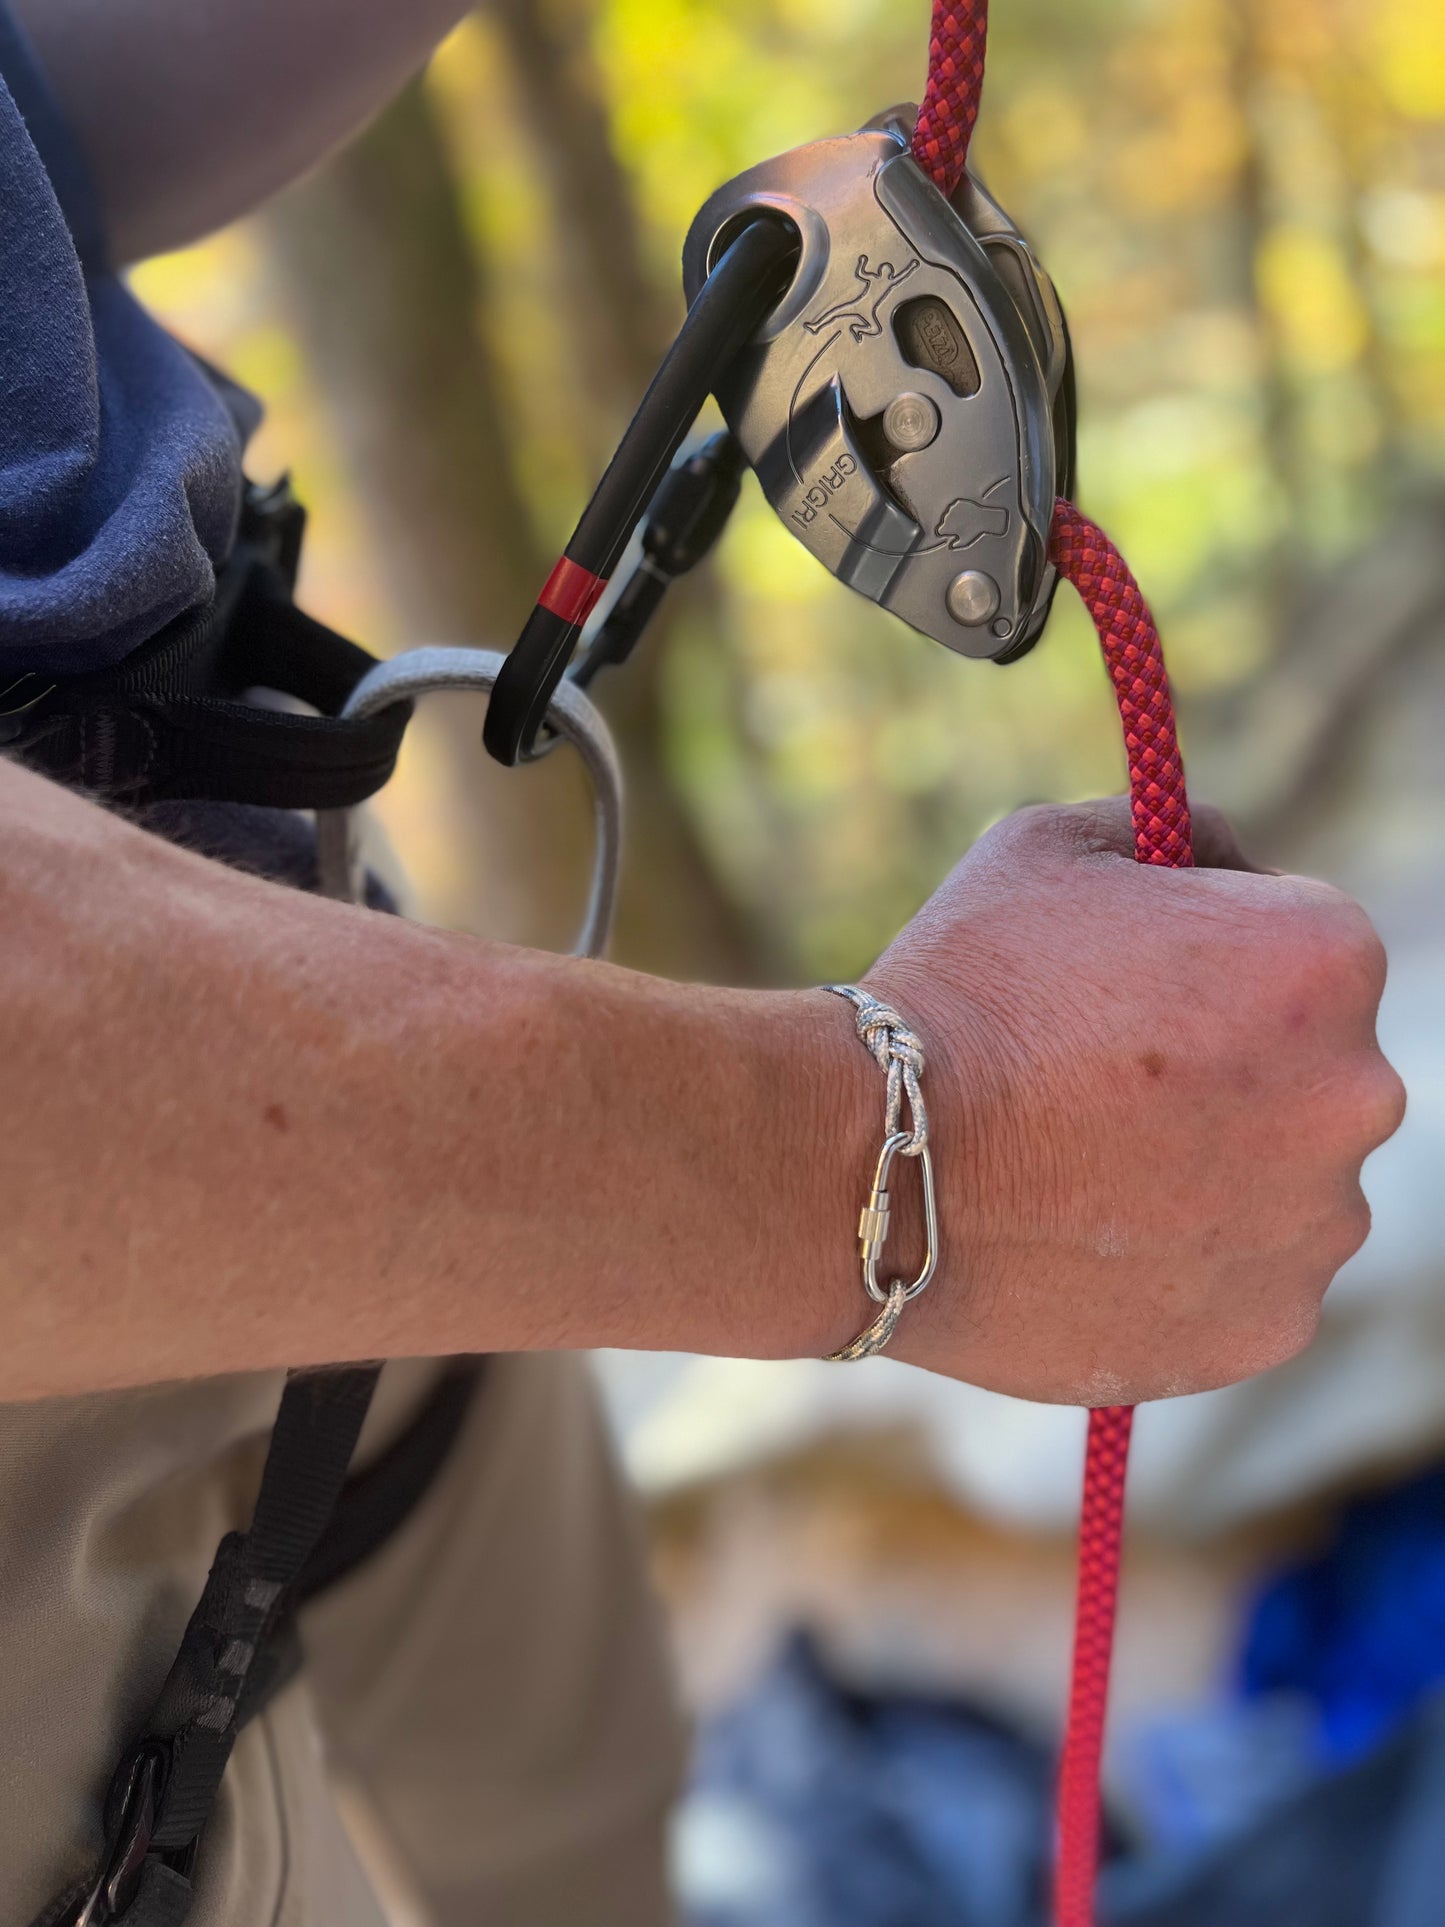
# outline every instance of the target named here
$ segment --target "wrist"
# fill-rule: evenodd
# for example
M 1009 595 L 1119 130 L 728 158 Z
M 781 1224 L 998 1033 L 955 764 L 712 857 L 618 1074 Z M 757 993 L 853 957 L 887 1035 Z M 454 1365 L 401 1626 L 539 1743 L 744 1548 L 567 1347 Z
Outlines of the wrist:
M 687 1267 L 676 1309 L 678 1328 L 670 1342 L 686 1349 L 754 1358 L 822 1357 L 853 1336 L 867 1301 L 860 1284 L 856 1227 L 884 1113 L 879 1075 L 857 1042 L 846 1006 L 823 990 L 772 992 L 717 990 L 648 983 L 661 1024 L 660 1051 L 686 1067 L 677 1095 L 684 1108 L 708 1111 L 701 1138 L 712 1145 L 694 1262 Z
M 986 1386 L 994 1372 L 1002 1306 L 1015 1295 L 1010 1280 L 1021 1250 L 1027 1255 L 1034 1224 L 1048 1212 L 1027 1170 L 1027 1147 L 1016 1141 L 1014 1092 L 1021 1072 L 1007 1032 L 985 999 L 961 995 L 957 956 L 951 968 L 890 954 L 861 986 L 896 1009 L 918 1033 L 927 1061 L 922 1087 L 930 1124 L 930 1144 L 937 1192 L 938 1262 L 932 1284 L 909 1303 L 888 1348 L 890 1356 Z M 901 1156 L 894 1164 L 893 1223 L 885 1267 L 880 1266 L 880 1280 L 914 1277 L 923 1246 L 923 1207 L 918 1183 Z M 1032 1197 L 1033 1204 L 1021 1212 L 1018 1201 Z M 1007 1342 L 1017 1345 L 1021 1335 L 1013 1330 Z

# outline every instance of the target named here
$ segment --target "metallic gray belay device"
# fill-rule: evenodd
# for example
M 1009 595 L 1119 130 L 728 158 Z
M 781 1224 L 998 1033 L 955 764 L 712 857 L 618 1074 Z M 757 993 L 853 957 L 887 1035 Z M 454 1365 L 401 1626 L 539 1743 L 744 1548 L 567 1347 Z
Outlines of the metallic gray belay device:
M 900 107 L 854 135 L 812 143 L 748 170 L 709 198 L 689 231 L 683 257 L 685 293 L 693 301 L 732 238 L 767 209 L 796 227 L 801 251 L 788 293 L 728 368 L 716 391 L 726 419 L 783 522 L 834 575 L 919 630 L 966 656 L 1012 661 L 1043 631 L 1056 578 L 1046 552 L 1055 498 L 1070 492 L 1073 438 L 1072 382 L 1067 329 L 1052 283 L 1010 220 L 970 176 L 950 203 L 908 156 L 913 109 Z

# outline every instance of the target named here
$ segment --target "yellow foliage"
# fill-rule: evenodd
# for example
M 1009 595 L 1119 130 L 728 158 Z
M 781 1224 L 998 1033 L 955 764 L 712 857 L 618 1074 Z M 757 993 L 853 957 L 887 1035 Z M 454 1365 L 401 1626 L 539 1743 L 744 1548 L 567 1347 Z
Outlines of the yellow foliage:
M 1071 315 L 1084 400 L 1082 495 L 1133 558 L 1168 633 L 1176 680 L 1185 694 L 1237 685 L 1270 659 L 1279 558 L 1350 541 L 1415 478 L 1445 471 L 1445 0 L 1017 1 L 996 11 L 978 160 L 1050 262 Z M 1007 672 L 959 662 L 839 587 L 788 538 L 750 485 L 713 574 L 678 630 L 662 680 L 668 759 L 725 881 L 803 972 L 860 964 L 972 832 L 1023 796 L 1082 794 L 1120 781 L 1117 741 L 1091 632 L 1066 593 L 1042 648 Z M 676 304 L 678 247 L 696 208 L 718 182 L 768 153 L 851 126 L 921 87 L 927 0 L 543 0 L 590 26 L 590 54 L 659 299 Z M 589 296 L 561 242 L 544 128 L 531 123 L 498 16 L 481 13 L 453 35 L 431 72 L 463 211 L 480 266 L 479 330 L 514 419 L 526 505 L 547 540 L 562 539 L 595 471 L 599 420 L 610 432 L 632 397 L 589 394 L 577 343 Z M 375 639 L 405 634 L 405 612 L 387 608 L 342 444 L 272 283 L 263 222 L 141 271 L 138 288 L 192 341 L 262 392 L 272 413 L 261 465 L 295 465 L 314 509 L 308 588 L 319 610 Z

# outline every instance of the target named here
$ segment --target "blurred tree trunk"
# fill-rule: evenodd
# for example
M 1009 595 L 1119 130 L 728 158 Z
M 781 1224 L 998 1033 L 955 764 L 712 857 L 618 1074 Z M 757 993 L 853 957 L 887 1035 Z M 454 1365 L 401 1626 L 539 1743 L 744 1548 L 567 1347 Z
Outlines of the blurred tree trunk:
M 463 220 L 447 151 L 423 82 L 414 83 L 363 137 L 277 201 L 264 220 L 272 258 L 373 527 L 386 582 L 411 639 L 509 646 L 549 566 L 530 521 L 499 377 L 485 338 L 486 274 Z M 434 702 L 413 727 L 443 772 L 447 837 L 455 840 L 457 886 L 439 908 L 446 920 L 495 931 L 515 941 L 562 947 L 572 935 L 583 898 L 592 827 L 580 771 L 567 755 L 511 773 L 493 765 L 480 749 L 480 717 L 474 701 Z M 680 975 L 738 973 L 745 961 L 734 918 L 684 829 L 675 800 L 654 795 L 655 719 L 647 710 L 624 719 L 621 748 L 634 780 L 631 878 L 615 952 L 623 961 Z
M 681 318 L 680 277 L 677 299 L 666 303 L 648 274 L 630 182 L 616 155 L 609 115 L 589 46 L 590 12 L 575 0 L 491 0 L 490 11 L 502 33 L 535 149 L 556 213 L 556 242 L 573 279 L 590 290 L 584 326 L 578 329 L 577 351 L 610 438 L 640 398 Z
M 1298 445 L 1296 409 L 1286 373 L 1279 327 L 1260 291 L 1259 262 L 1270 228 L 1270 155 L 1266 130 L 1270 122 L 1260 87 L 1262 55 L 1254 0 L 1227 0 L 1226 14 L 1232 83 L 1230 91 L 1240 118 L 1240 158 L 1234 200 L 1234 272 L 1236 296 L 1249 321 L 1256 345 L 1258 386 L 1261 400 L 1261 451 L 1266 468 L 1287 509 L 1288 525 L 1277 535 L 1263 561 L 1265 573 L 1264 596 L 1273 633 L 1279 635 L 1297 590 L 1297 543 L 1293 534 L 1303 521 L 1306 490 Z

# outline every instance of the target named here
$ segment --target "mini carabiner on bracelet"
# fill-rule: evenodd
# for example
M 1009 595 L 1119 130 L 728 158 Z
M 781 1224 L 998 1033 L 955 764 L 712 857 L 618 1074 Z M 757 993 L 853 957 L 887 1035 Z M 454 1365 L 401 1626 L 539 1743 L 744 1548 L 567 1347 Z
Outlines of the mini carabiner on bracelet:
M 685 320 L 545 586 L 498 679 L 484 725 L 484 744 L 491 755 L 507 766 L 534 755 L 548 702 L 564 673 L 585 622 L 602 595 L 636 525 L 715 385 L 785 291 L 800 246 L 797 230 L 786 217 L 760 209 L 735 224 L 691 304 Z
M 923 1182 L 926 1252 L 921 1268 L 911 1284 L 904 1286 L 903 1301 L 908 1303 L 928 1286 L 936 1270 L 938 1259 L 938 1227 L 933 1169 L 930 1151 L 926 1142 L 910 1153 L 907 1148 L 914 1142 L 911 1132 L 899 1131 L 888 1136 L 880 1149 L 869 1199 L 860 1216 L 859 1233 L 863 1278 L 868 1295 L 879 1304 L 887 1303 L 890 1292 L 878 1283 L 878 1267 L 889 1232 L 891 1209 L 888 1181 L 893 1160 L 901 1152 L 918 1157 Z
M 882 1308 L 848 1344 L 826 1356 L 833 1362 L 856 1362 L 876 1355 L 888 1345 L 905 1306 L 928 1286 L 938 1266 L 939 1232 L 927 1113 L 921 1089 L 925 1055 L 922 1040 L 897 1010 L 855 985 L 831 984 L 823 988 L 854 1006 L 856 1035 L 886 1076 L 884 1138 L 875 1166 L 871 1190 L 858 1223 L 863 1282 L 868 1297 Z M 894 1160 L 899 1156 L 918 1159 L 922 1176 L 926 1243 L 925 1259 L 911 1284 L 895 1277 L 885 1286 L 879 1283 L 878 1269 L 889 1234 L 892 1214 L 889 1180 Z M 906 1107 L 910 1128 L 901 1128 Z

